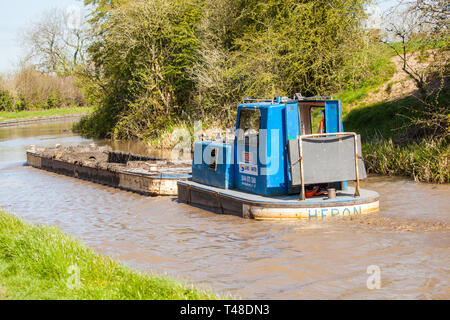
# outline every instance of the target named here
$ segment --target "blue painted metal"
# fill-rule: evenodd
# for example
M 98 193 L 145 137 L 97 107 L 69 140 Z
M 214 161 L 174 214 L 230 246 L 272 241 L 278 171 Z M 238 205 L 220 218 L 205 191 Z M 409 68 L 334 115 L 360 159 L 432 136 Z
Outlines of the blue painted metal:
M 284 115 L 285 115 L 286 129 L 286 136 L 287 140 L 290 140 L 298 138 L 300 125 L 299 122 L 299 110 L 297 101 L 292 103 L 287 103 Z
M 328 100 L 330 101 L 325 101 L 325 122 L 326 132 L 329 133 L 338 132 L 342 132 L 343 127 L 342 122 L 342 108 L 340 104 L 340 101 L 336 100 Z
M 238 129 L 242 110 L 249 109 L 256 109 L 261 113 L 259 135 L 256 141 L 246 141 L 238 136 L 235 140 L 235 148 L 236 152 L 235 157 L 236 162 L 235 173 L 235 183 L 236 189 L 256 194 L 270 196 L 286 194 L 288 190 L 286 145 L 285 130 L 286 126 L 285 111 L 285 104 L 273 103 L 261 103 L 257 104 L 243 104 L 238 107 L 238 117 L 236 127 Z
M 268 196 L 284 195 L 289 193 L 291 186 L 291 181 L 287 151 L 287 142 L 292 139 L 296 139 L 300 133 L 299 101 L 278 97 L 273 101 L 265 101 L 261 102 L 251 101 L 238 106 L 236 127 L 237 131 L 235 140 L 233 145 L 205 141 L 194 143 L 194 157 L 192 175 L 192 180 L 206 185 L 227 189 L 235 189 L 259 195 Z M 327 133 L 338 132 L 343 132 L 342 105 L 339 100 L 307 100 L 313 102 L 322 102 L 325 109 L 325 127 Z M 247 139 L 239 129 L 241 114 L 245 110 L 248 116 L 250 111 L 260 116 L 259 121 L 258 135 L 249 133 Z M 211 150 L 216 150 L 217 166 L 211 167 Z
M 286 148 L 285 152 L 286 156 L 286 167 L 289 168 L 289 163 L 287 153 L 287 140 L 291 140 L 296 139 L 299 135 L 300 122 L 299 115 L 299 106 L 297 102 L 286 103 L 285 111 L 284 113 L 286 126 L 285 130 L 286 144 Z M 289 169 L 287 169 L 287 182 L 289 190 L 288 190 L 290 194 L 292 192 L 291 187 L 292 184 L 291 173 Z
M 233 160 L 234 154 L 233 149 L 233 145 L 208 141 L 203 141 L 194 143 L 194 153 L 192 169 L 192 181 L 211 186 L 227 189 L 232 189 L 234 186 L 234 164 Z

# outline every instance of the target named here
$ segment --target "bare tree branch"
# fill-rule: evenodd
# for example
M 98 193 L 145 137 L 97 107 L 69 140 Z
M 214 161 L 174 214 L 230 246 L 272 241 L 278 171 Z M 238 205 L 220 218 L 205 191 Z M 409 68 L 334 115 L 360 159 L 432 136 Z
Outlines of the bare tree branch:
M 78 25 L 73 25 L 69 24 L 70 14 L 59 9 L 53 9 L 44 13 L 38 21 L 32 23 L 25 31 L 22 35 L 22 45 L 28 52 L 28 60 L 35 64 L 36 68 L 47 73 L 54 73 L 69 72 L 74 66 L 85 63 L 85 55 L 88 38 L 88 28 L 86 22 L 82 19 Z

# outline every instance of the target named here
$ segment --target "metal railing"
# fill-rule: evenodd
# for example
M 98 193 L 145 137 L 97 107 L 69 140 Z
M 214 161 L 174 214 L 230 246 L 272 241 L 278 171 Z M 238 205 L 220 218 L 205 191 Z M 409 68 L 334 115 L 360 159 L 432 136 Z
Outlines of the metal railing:
M 320 133 L 316 134 L 302 135 L 298 137 L 299 141 L 299 157 L 300 165 L 301 183 L 301 187 L 300 200 L 306 200 L 305 190 L 304 177 L 303 153 L 302 148 L 302 138 L 309 138 L 329 136 L 353 136 L 355 140 L 354 148 L 355 154 L 355 163 L 356 183 L 355 196 L 360 196 L 359 168 L 359 160 L 360 156 L 358 154 L 358 143 L 357 134 L 353 132 L 340 132 L 338 133 Z
M 242 103 L 257 103 L 264 102 L 271 103 L 275 103 L 275 100 L 273 99 L 257 99 L 248 97 L 244 97 L 246 98 L 243 98 Z

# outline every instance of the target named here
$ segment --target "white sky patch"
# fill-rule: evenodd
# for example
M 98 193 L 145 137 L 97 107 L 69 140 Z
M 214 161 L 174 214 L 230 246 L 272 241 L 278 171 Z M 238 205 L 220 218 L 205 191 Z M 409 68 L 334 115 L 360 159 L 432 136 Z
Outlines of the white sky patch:
M 367 27 L 371 29 L 380 29 L 384 26 L 383 25 L 382 11 L 379 5 L 375 4 L 370 4 L 366 10 L 366 12 L 368 16 L 366 24 Z
M 16 69 L 20 60 L 26 55 L 26 50 L 21 47 L 20 38 L 21 33 L 29 26 L 31 22 L 38 20 L 47 11 L 54 8 L 60 8 L 64 10 L 70 7 L 84 8 L 83 1 L 79 0 L 16 0 L 12 1 L 6 0 L 0 0 L 0 74 L 8 73 Z

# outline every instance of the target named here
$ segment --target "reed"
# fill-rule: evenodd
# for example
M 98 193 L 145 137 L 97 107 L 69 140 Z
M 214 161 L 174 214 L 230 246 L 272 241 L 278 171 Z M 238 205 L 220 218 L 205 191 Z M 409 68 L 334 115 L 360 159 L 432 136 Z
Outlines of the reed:
M 448 161 L 450 156 L 448 139 L 424 139 L 418 142 L 414 142 L 404 145 L 398 145 L 394 144 L 391 138 L 386 140 L 374 140 L 363 144 L 362 149 L 368 173 L 372 173 L 386 175 L 393 175 L 413 177 L 415 181 L 433 183 L 450 183 L 450 170 Z

